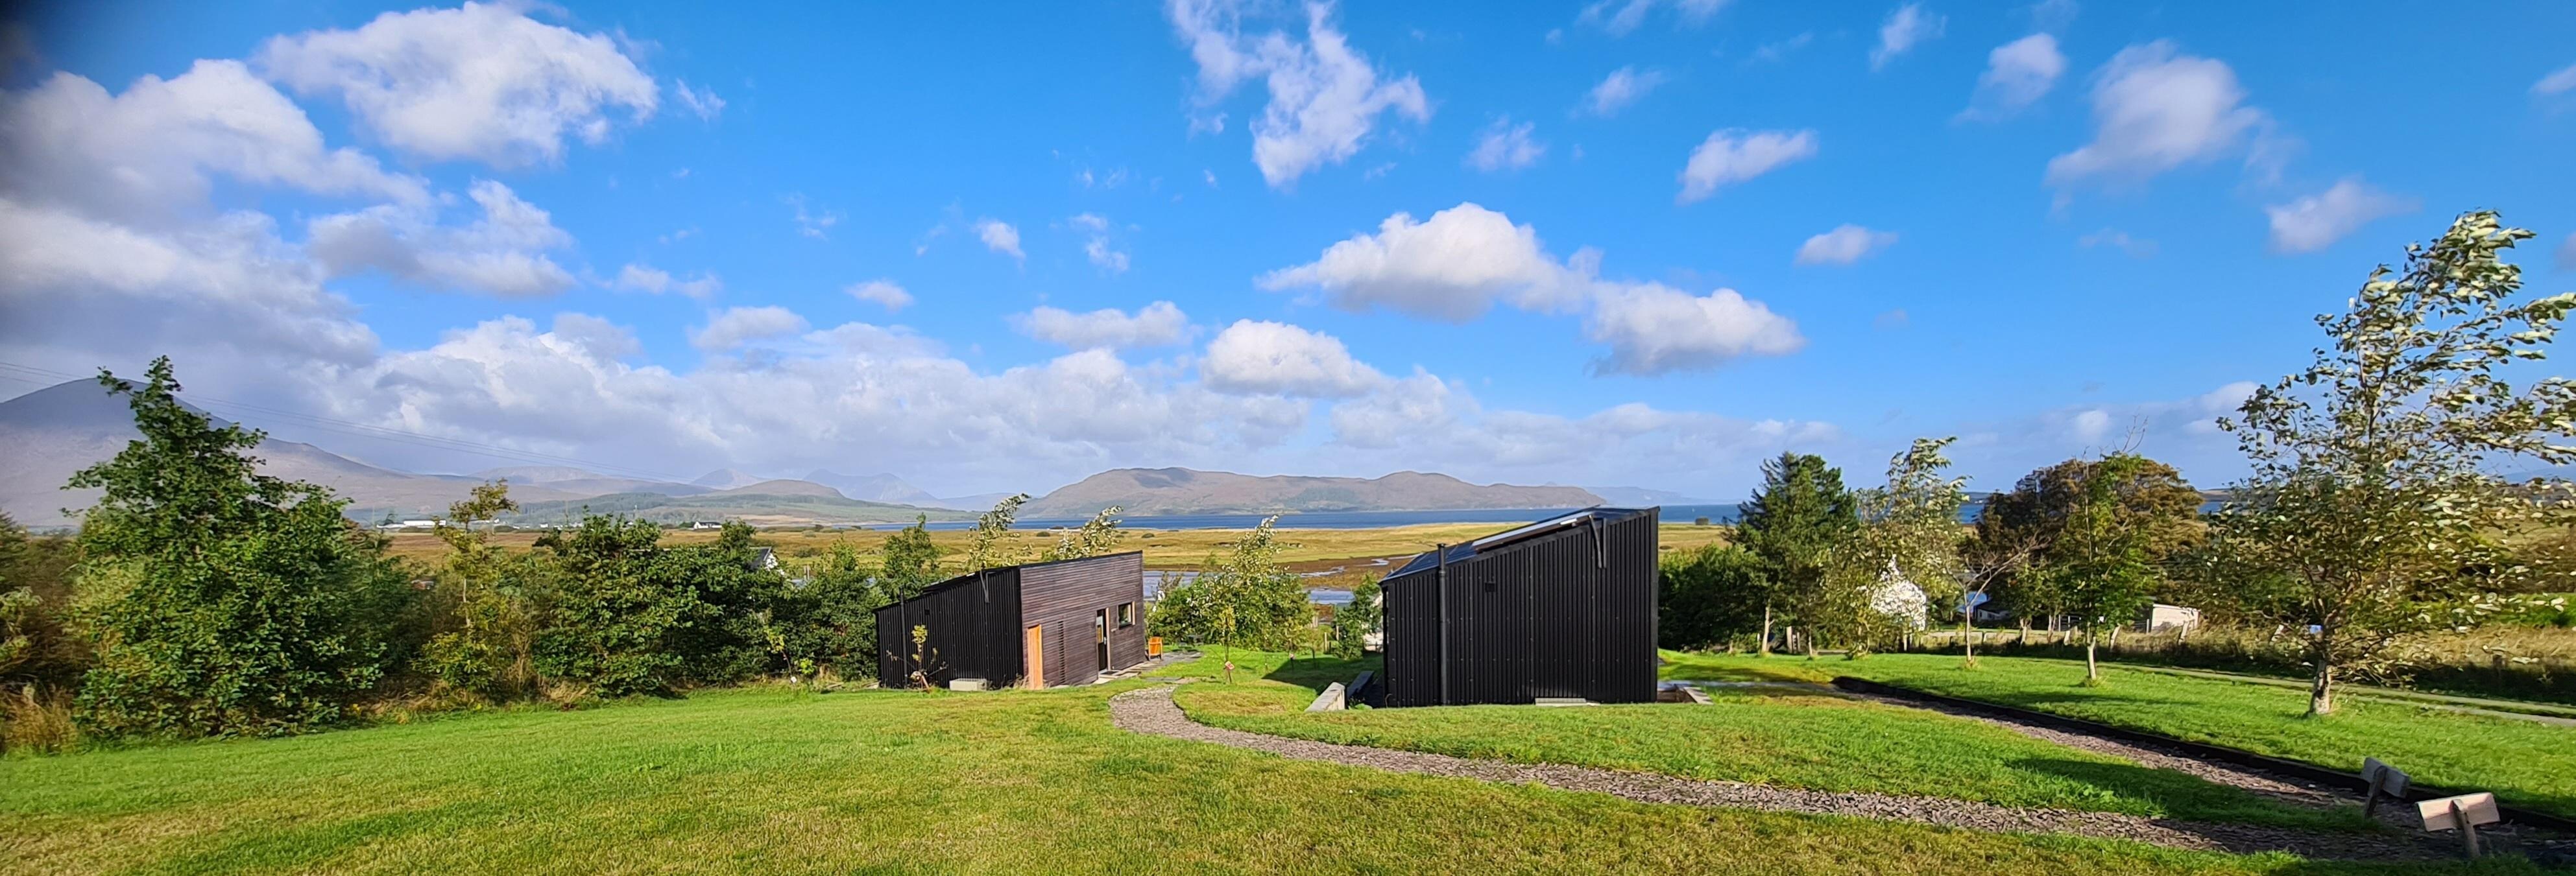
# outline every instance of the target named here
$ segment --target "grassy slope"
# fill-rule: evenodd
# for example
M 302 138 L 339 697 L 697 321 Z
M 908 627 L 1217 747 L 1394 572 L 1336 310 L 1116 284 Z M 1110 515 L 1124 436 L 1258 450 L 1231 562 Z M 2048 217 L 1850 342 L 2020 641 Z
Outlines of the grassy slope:
M 2306 718 L 2306 691 L 2146 672 L 2105 665 L 2105 687 L 2083 689 L 2081 662 L 1982 657 L 1979 670 L 1963 670 L 1956 656 L 1883 654 L 1852 662 L 1831 657 L 1813 662 L 1792 658 L 1668 654 L 1667 678 L 1780 678 L 1809 681 L 1849 675 L 1960 697 L 2028 708 L 2357 771 L 2363 758 L 2371 755 L 2396 764 L 2427 785 L 2494 791 L 2501 800 L 2576 816 L 2576 729 L 2352 698 L 2340 701 L 2337 714 L 2324 719 Z
M 1525 762 L 1549 762 L 1826 790 L 1950 797 L 2010 805 L 2104 811 L 2195 820 L 2356 829 L 2364 827 L 2356 808 L 2327 812 L 2288 807 L 2177 772 L 2155 770 L 2041 741 L 1975 721 L 1815 694 L 1763 692 L 1714 692 L 1715 707 L 1668 704 L 1554 708 L 1506 706 L 1361 710 L 1313 714 L 1302 712 L 1324 680 L 1345 680 L 1370 665 L 1304 659 L 1282 662 L 1280 655 L 1237 653 L 1238 683 L 1186 685 L 1175 698 L 1193 717 L 1211 725 L 1307 739 Z M 1204 678 L 1214 660 L 1172 668 Z
M 1105 696 L 1133 683 L 1101 689 L 964 695 L 863 691 L 813 697 L 772 690 L 725 691 L 583 711 L 488 714 L 290 739 L 215 743 L 0 762 L 0 870 L 39 872 L 282 870 L 481 872 L 781 871 L 804 872 L 1248 871 L 1475 872 L 2322 872 L 2343 870 L 2275 856 L 2233 857 L 2082 840 L 1979 834 L 1900 824 L 1636 804 L 1601 796 L 1302 763 L 1215 746 L 1128 734 L 1108 726 Z

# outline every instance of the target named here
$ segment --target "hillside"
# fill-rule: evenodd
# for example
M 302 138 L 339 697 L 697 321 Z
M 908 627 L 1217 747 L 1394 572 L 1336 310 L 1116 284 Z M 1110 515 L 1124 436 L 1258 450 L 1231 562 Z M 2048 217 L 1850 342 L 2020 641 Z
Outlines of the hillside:
M 957 511 L 851 500 L 819 485 L 800 481 L 770 481 L 754 486 L 801 491 L 789 493 L 756 492 L 749 488 L 686 496 L 672 496 L 653 493 L 624 493 L 554 501 L 522 503 L 522 512 L 504 519 L 522 525 L 551 525 L 575 522 L 585 513 L 618 514 L 659 523 L 737 519 L 760 526 L 910 523 L 920 516 L 936 521 L 972 519 L 973 515 Z
M 1490 508 L 1569 508 L 1602 504 L 1602 498 L 1582 488 L 1473 484 L 1439 473 L 1399 472 L 1376 478 L 1285 476 L 1257 476 L 1176 468 L 1118 469 L 1100 473 L 1031 501 L 1021 512 L 1023 517 L 1081 517 L 1110 505 L 1121 505 L 1128 515 L 1408 510 L 1446 510 Z
M 846 497 L 866 501 L 934 507 L 940 502 L 938 498 L 890 473 L 880 473 L 868 475 L 844 475 L 825 469 L 815 469 L 807 474 L 802 480 L 833 487 Z

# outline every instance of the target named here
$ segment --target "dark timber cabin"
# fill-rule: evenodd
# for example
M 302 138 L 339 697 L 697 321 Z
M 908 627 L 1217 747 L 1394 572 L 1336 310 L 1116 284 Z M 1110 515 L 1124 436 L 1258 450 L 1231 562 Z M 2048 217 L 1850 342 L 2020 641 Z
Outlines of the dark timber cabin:
M 1658 509 L 1590 508 L 1418 556 L 1383 581 L 1385 706 L 1528 704 L 1544 699 L 1577 699 L 1601 703 L 1655 701 L 1657 689 Z
M 927 627 L 929 648 L 936 653 L 929 676 L 942 687 L 956 679 L 982 679 L 993 687 L 1089 684 L 1104 672 L 1136 665 L 1146 658 L 1141 551 L 990 569 L 945 580 L 917 595 L 876 610 L 880 685 L 907 687 L 915 668 L 911 629 L 916 626 Z

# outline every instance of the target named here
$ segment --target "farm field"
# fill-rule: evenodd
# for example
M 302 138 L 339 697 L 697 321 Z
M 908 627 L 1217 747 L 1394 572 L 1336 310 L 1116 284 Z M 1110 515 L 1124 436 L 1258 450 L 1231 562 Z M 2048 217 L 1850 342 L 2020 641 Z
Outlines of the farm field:
M 623 702 L 584 711 L 508 711 L 275 740 L 216 742 L 0 761 L 0 871 L 33 872 L 347 871 L 352 872 L 1030 872 L 1193 872 L 2268 873 L 2397 872 L 2263 856 L 2179 852 L 2126 843 L 1969 832 L 1894 823 L 1641 804 L 1600 796 L 1290 761 L 1235 749 L 1127 733 L 1110 727 L 1105 700 L 1135 681 L 1078 690 L 976 694 L 858 691 L 813 695 L 771 687 L 704 692 L 679 700 Z M 2482 872 L 2528 872 L 2520 862 L 2491 862 Z
M 2145 768 L 2121 760 L 2045 742 L 1978 721 L 1815 693 L 1787 691 L 1710 691 L 1715 705 L 1630 704 L 1548 709 L 1501 705 L 1304 713 L 1317 688 L 1376 664 L 1237 652 L 1237 684 L 1187 684 L 1174 698 L 1194 719 L 1213 726 L 1320 741 L 1533 763 L 1554 763 L 1841 792 L 1854 791 L 1964 799 L 2010 806 L 2105 811 L 2197 821 L 2251 823 L 2317 829 L 2364 829 L 2357 806 L 2325 811 L 2288 806 L 2178 772 Z M 1173 673 L 1213 677 L 1213 659 L 1170 667 Z
M 1956 655 L 1881 654 L 1854 661 L 1830 655 L 1812 662 L 1797 656 L 1702 655 L 1666 652 L 1665 678 L 1823 681 L 1844 674 L 1951 696 L 2009 705 L 2217 744 L 2354 771 L 2367 756 L 2398 764 L 2425 785 L 2492 791 L 2505 802 L 2576 816 L 2576 728 L 2450 712 L 2421 706 L 2355 697 L 2339 698 L 2337 713 L 2324 719 L 2307 718 L 2305 690 L 2175 675 L 2104 664 L 2102 688 L 2079 687 L 2084 667 L 2077 661 L 1981 656 L 1978 670 L 1963 669 Z
M 1375 559 L 1408 558 L 1442 543 L 1456 543 L 1511 529 L 1512 524 L 1464 523 L 1361 529 L 1281 530 L 1282 562 L 1302 572 Z M 1120 550 L 1144 550 L 1149 569 L 1195 569 L 1212 553 L 1229 546 L 1248 530 L 1234 529 L 1162 530 L 1129 530 Z M 766 530 L 758 534 L 761 543 L 776 547 L 782 559 L 815 556 L 845 542 L 873 562 L 891 530 L 824 531 Z M 1684 550 L 1725 541 L 1727 527 L 1670 522 L 1659 528 L 1664 551 Z M 390 535 L 395 555 L 432 561 L 445 555 L 448 547 L 431 533 L 413 532 Z M 1013 530 L 1008 537 L 1031 557 L 1056 542 L 1057 534 L 1042 530 Z M 964 554 L 971 533 L 963 531 L 933 531 L 930 535 L 952 565 Z M 494 533 L 491 543 L 514 550 L 528 550 L 539 536 L 533 532 Z M 676 530 L 664 534 L 665 545 L 711 543 L 717 532 Z

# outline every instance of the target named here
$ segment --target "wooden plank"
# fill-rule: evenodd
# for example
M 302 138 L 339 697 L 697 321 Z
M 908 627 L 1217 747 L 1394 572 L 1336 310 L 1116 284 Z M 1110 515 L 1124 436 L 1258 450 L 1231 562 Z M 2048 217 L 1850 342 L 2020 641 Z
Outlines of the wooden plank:
M 2419 802 L 2418 809 L 2426 832 L 2459 829 L 2461 818 L 2465 818 L 2471 826 L 2495 823 L 2502 819 L 2493 793 L 2482 792 Z
M 1032 688 L 1045 688 L 1045 665 L 1043 645 L 1043 625 L 1031 625 L 1026 628 L 1024 652 L 1026 656 L 1025 685 Z

